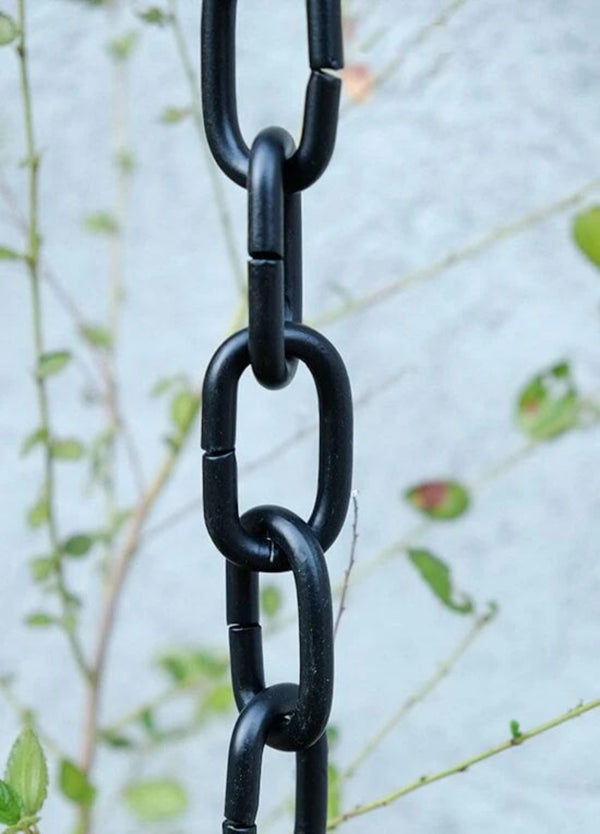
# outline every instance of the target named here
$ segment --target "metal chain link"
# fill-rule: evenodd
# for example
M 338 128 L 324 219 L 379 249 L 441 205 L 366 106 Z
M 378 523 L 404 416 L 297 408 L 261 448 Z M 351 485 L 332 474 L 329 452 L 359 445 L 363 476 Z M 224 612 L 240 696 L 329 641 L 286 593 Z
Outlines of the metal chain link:
M 348 512 L 352 472 L 352 403 L 348 375 L 339 353 L 323 335 L 301 324 L 302 296 L 301 191 L 314 183 L 327 167 L 335 145 L 341 81 L 323 70 L 343 67 L 340 0 L 306 0 L 311 73 L 306 92 L 302 135 L 298 147 L 284 129 L 272 126 L 260 132 L 249 149 L 241 134 L 236 105 L 235 40 L 236 0 L 203 0 L 201 34 L 203 114 L 208 142 L 217 163 L 229 178 L 248 190 L 248 328 L 233 335 L 219 347 L 210 362 L 204 379 L 202 426 L 204 516 L 213 543 L 226 558 L 226 584 L 232 683 L 239 714 L 232 736 L 227 769 L 224 834 L 255 834 L 264 746 L 296 753 L 296 795 L 295 834 L 325 834 L 327 818 L 327 744 L 325 732 L 333 696 L 333 622 L 331 592 L 324 553 L 337 538 Z M 283 507 L 258 506 L 239 516 L 236 455 L 237 387 L 242 373 L 251 366 L 257 381 L 266 388 L 279 389 L 290 382 L 300 360 L 313 376 L 319 404 L 319 463 L 315 504 L 307 522 Z M 259 604 L 259 573 L 293 571 L 297 597 L 299 630 L 299 683 L 265 684 Z

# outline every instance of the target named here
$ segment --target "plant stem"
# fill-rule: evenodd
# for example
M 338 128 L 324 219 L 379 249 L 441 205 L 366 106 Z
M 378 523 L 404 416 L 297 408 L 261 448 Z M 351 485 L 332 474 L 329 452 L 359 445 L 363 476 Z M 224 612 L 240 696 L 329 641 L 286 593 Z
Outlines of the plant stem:
M 474 642 L 482 631 L 496 616 L 497 608 L 491 605 L 488 611 L 477 618 L 467 633 L 460 641 L 447 658 L 441 663 L 436 671 L 415 693 L 408 697 L 390 718 L 384 723 L 380 729 L 368 742 L 347 768 L 341 773 L 341 779 L 346 780 L 352 778 L 364 763 L 396 727 L 401 720 L 416 706 L 424 701 L 453 670 L 458 662 Z
M 583 703 L 563 714 L 528 731 L 523 733 L 516 738 L 512 738 L 441 771 L 419 777 L 406 785 L 388 794 L 370 802 L 359 805 L 354 808 L 335 817 L 328 822 L 327 829 L 334 830 L 347 821 L 382 808 L 415 791 L 456 774 L 466 772 L 470 767 L 520 745 L 561 725 L 600 707 L 600 698 L 587 703 Z
M 600 178 L 594 178 L 581 188 L 542 208 L 526 215 L 511 223 L 501 226 L 470 244 L 451 252 L 442 258 L 360 297 L 348 300 L 345 304 L 327 311 L 316 319 L 316 324 L 321 325 L 339 320 L 347 315 L 364 310 L 383 302 L 409 287 L 429 279 L 460 263 L 480 255 L 495 245 L 527 230 L 577 205 L 587 198 L 591 192 L 600 188 Z
M 169 9 L 171 26 L 174 36 L 177 52 L 189 89 L 192 105 L 192 116 L 206 164 L 222 231 L 225 239 L 226 251 L 234 277 L 236 287 L 240 293 L 244 293 L 246 284 L 245 273 L 238 255 L 238 247 L 235 239 L 231 217 L 226 201 L 220 172 L 214 162 L 206 142 L 203 123 L 201 96 L 196 71 L 192 62 L 178 12 L 177 0 L 169 0 Z
M 43 492 L 47 507 L 47 522 L 50 544 L 53 553 L 60 554 L 60 538 L 57 525 L 54 468 L 51 427 L 48 396 L 45 379 L 38 373 L 39 362 L 44 353 L 42 301 L 40 283 L 39 177 L 40 158 L 36 145 L 27 46 L 26 11 L 25 0 L 18 0 L 18 23 L 20 35 L 17 47 L 20 75 L 20 85 L 23 108 L 26 149 L 26 164 L 28 179 L 27 242 L 26 262 L 30 281 L 34 348 L 36 369 L 34 377 L 36 388 L 40 426 L 44 433 L 45 439 L 43 446 L 44 462 L 44 483 Z M 57 588 L 63 611 L 62 627 L 67 637 L 74 660 L 84 676 L 89 679 L 89 672 L 80 641 L 75 628 L 70 621 L 70 596 L 66 583 L 61 555 L 56 559 L 56 572 Z
M 89 776 L 93 767 L 97 747 L 101 691 L 108 650 L 110 644 L 118 606 L 129 570 L 138 552 L 142 537 L 143 528 L 159 496 L 171 477 L 182 452 L 195 428 L 197 419 L 192 419 L 177 448 L 170 447 L 154 478 L 143 495 L 134 511 L 125 540 L 112 565 L 107 584 L 98 630 L 92 666 L 92 685 L 89 687 L 84 721 L 83 740 L 80 761 L 81 770 Z M 245 306 L 241 301 L 235 313 L 228 332 L 238 329 L 245 312 Z M 81 834 L 86 834 L 89 830 L 89 822 L 84 819 L 82 808 L 81 825 Z M 195 418 L 201 410 L 200 389 L 198 389 L 198 402 Z

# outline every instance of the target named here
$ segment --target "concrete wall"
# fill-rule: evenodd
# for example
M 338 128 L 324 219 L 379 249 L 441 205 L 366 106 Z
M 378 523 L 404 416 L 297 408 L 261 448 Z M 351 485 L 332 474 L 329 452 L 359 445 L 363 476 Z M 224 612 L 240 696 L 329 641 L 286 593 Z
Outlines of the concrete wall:
M 593 0 L 468 2 L 417 46 L 418 33 L 444 8 L 438 0 L 377 0 L 368 12 L 361 38 L 384 27 L 384 36 L 367 55 L 348 54 L 378 70 L 409 47 L 406 60 L 368 102 L 346 110 L 332 167 L 304 199 L 306 315 L 309 319 L 411 273 L 573 193 L 599 175 L 599 7 Z M 357 395 L 399 373 L 398 379 L 357 411 L 355 484 L 360 506 L 358 562 L 365 564 L 419 521 L 400 496 L 407 486 L 426 479 L 452 476 L 471 483 L 515 454 L 525 443 L 512 418 L 517 392 L 529 377 L 558 360 L 569 359 L 581 391 L 594 395 L 600 371 L 599 276 L 569 240 L 573 205 L 362 311 L 323 328 L 344 356 Z M 458 522 L 433 526 L 411 542 L 431 548 L 451 566 L 456 583 L 484 607 L 489 599 L 498 602 L 500 615 L 430 698 L 410 715 L 347 788 L 346 805 L 371 799 L 425 773 L 448 766 L 506 739 L 511 718 L 527 729 L 597 695 L 600 476 L 598 431 L 590 428 L 549 443 L 477 489 L 471 513 Z M 190 99 L 167 32 L 147 27 L 130 64 L 128 122 L 137 163 L 126 230 L 126 295 L 119 369 L 125 410 L 138 438 L 149 477 L 162 457 L 166 406 L 147 397 L 155 378 L 183 370 L 198 380 L 230 317 L 236 297 L 201 147 L 190 119 L 170 128 L 157 123 L 164 106 L 185 106 Z M 45 260 L 91 320 L 101 320 L 106 311 L 107 242 L 81 231 L 84 214 L 112 206 L 110 70 L 105 47 L 111 33 L 105 12 L 64 0 L 30 1 L 31 58 L 38 138 L 42 150 L 41 213 Z M 36 426 L 28 286 L 19 266 L 3 264 L 0 378 L 1 519 L 4 545 L 0 671 L 15 672 L 19 697 L 44 715 L 44 726 L 76 757 L 84 696 L 60 634 L 24 629 L 23 616 L 46 603 L 29 582 L 27 560 L 45 549 L 44 537 L 27 529 L 23 518 L 40 482 L 40 459 L 17 456 L 22 435 Z M 599 719 L 595 713 L 349 826 L 349 833 L 381 825 L 408 833 L 452 834 L 485 829 L 488 834 L 587 834 L 597 830 Z M 429 676 L 470 627 L 467 620 L 441 607 L 401 553 L 353 587 L 338 642 L 335 720 L 342 732 L 336 760 L 347 763 L 386 717 Z M 163 648 L 188 643 L 225 646 L 223 561 L 210 545 L 198 511 L 144 548 L 126 584 L 108 668 L 103 714 L 107 722 L 160 691 L 163 683 L 149 661 Z M 240 108 L 246 136 L 275 121 L 297 133 L 306 73 L 302 3 L 240 2 Z M 164 829 L 208 831 L 219 826 L 229 720 L 143 761 L 105 752 L 98 761 L 100 832 L 131 834 L 136 828 L 115 799 L 124 779 L 179 772 L 195 799 L 188 823 Z M 246 463 L 315 419 L 315 402 L 306 373 L 276 396 L 243 383 L 239 454 Z M 312 434 L 241 483 L 243 506 L 267 499 L 306 512 L 312 499 L 317 444 Z M 17 67 L 9 48 L 0 51 L 0 158 L 2 175 L 24 207 L 26 194 Z M 52 382 L 53 414 L 60 431 L 85 438 L 98 428 L 98 414 L 81 404 L 81 380 L 75 368 Z M 154 522 L 200 495 L 200 448 L 196 439 L 155 511 Z M 295 636 L 290 629 L 268 643 L 269 681 L 295 678 Z M 85 644 L 91 646 L 100 603 L 96 572 L 79 563 L 71 569 L 72 583 L 92 600 L 84 621 Z M 268 756 L 263 809 L 271 808 L 291 787 L 287 758 Z M 73 324 L 47 292 L 47 345 L 55 350 L 73 343 Z M 59 507 L 65 531 L 96 523 L 96 501 L 66 502 Z M 245 209 L 243 192 L 225 182 L 240 262 L 244 259 Z M 44 817 L 44 832 L 69 831 L 70 810 L 54 789 Z M 199 4 L 181 0 L 185 31 L 196 62 Z M 351 537 L 349 526 L 329 556 L 334 582 L 342 578 Z M 76 494 L 86 484 L 82 467 L 64 465 L 59 478 L 64 490 Z M 7 750 L 17 727 L 12 711 L 1 706 L 0 751 Z M 11 214 L 3 203 L 1 244 L 19 242 Z M 126 506 L 134 493 L 126 475 L 120 498 Z M 290 580 L 282 584 L 293 607 Z

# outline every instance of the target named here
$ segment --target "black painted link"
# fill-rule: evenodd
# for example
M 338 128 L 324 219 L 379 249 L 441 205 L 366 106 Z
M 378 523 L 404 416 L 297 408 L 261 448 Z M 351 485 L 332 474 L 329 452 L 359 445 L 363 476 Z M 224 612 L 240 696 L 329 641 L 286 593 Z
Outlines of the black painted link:
M 205 450 L 203 466 L 204 476 L 204 506 L 205 520 L 210 536 L 217 547 L 230 561 L 260 571 L 277 572 L 289 570 L 288 561 L 272 541 L 250 534 L 240 523 L 237 492 L 237 464 L 235 452 L 238 383 L 242 373 L 250 363 L 247 331 L 239 331 L 222 344 L 213 357 L 206 372 L 203 389 L 202 446 Z M 286 354 L 303 360 L 314 378 L 319 403 L 319 462 L 317 495 L 308 523 L 325 551 L 338 536 L 346 517 L 350 498 L 352 469 L 352 404 L 350 387 L 345 367 L 336 349 L 322 334 L 302 325 L 285 325 Z
M 255 834 L 264 745 L 296 753 L 296 801 L 295 834 L 325 834 L 327 821 L 327 744 L 325 732 L 333 695 L 333 624 L 331 595 L 324 553 L 337 537 L 344 522 L 350 498 L 352 457 L 352 415 L 350 387 L 344 364 L 334 347 L 321 334 L 301 325 L 302 290 L 301 191 L 316 181 L 326 168 L 335 144 L 341 81 L 321 70 L 342 67 L 341 0 L 306 0 L 311 73 L 306 92 L 303 129 L 298 148 L 284 129 L 268 127 L 255 138 L 250 151 L 241 133 L 236 105 L 235 40 L 236 0 L 202 0 L 202 94 L 207 139 L 217 163 L 229 177 L 248 190 L 249 328 L 229 338 L 216 352 L 207 369 L 203 391 L 202 437 L 205 522 L 212 540 L 227 559 L 227 608 L 233 690 L 240 713 L 233 732 L 229 754 L 223 834 Z M 319 469 L 315 504 L 307 522 L 280 506 L 253 507 L 240 518 L 237 491 L 236 435 L 238 383 L 249 364 L 260 384 L 277 389 L 291 381 L 298 361 L 305 363 L 314 380 L 319 402 Z M 293 571 L 299 618 L 299 682 L 266 687 L 261 637 L 258 572 Z
M 298 699 L 281 735 L 269 739 L 269 744 L 278 749 L 295 751 L 311 745 L 322 735 L 328 720 L 333 694 L 333 618 L 328 573 L 322 549 L 310 528 L 293 513 L 280 507 L 265 506 L 256 508 L 243 515 L 242 524 L 253 533 L 271 538 L 286 556 L 294 574 L 299 616 L 299 646 L 300 666 Z M 260 627 L 258 623 L 258 589 L 257 574 L 229 563 L 227 567 L 227 590 L 232 682 L 238 708 L 243 709 L 265 687 Z
M 284 321 L 300 322 L 302 317 L 301 270 L 295 263 L 301 251 L 301 212 L 293 210 L 299 205 L 299 194 L 297 200 L 287 199 L 283 183 L 285 159 L 293 154 L 295 147 L 291 136 L 283 129 L 273 127 L 260 131 L 251 148 L 248 184 L 249 227 L 248 232 L 248 252 L 250 257 L 248 277 L 249 347 L 252 369 L 258 381 L 267 388 L 276 389 L 288 384 L 293 377 L 298 360 L 287 360 L 285 354 Z M 286 216 L 287 208 L 294 214 L 291 218 Z M 286 241 L 291 245 L 289 255 L 286 249 Z M 291 234 L 292 222 L 295 227 Z
M 309 42 L 311 73 L 306 92 L 302 138 L 297 151 L 286 165 L 286 188 L 290 191 L 301 191 L 313 184 L 326 169 L 334 149 L 337 130 L 341 80 L 319 70 L 326 69 L 340 69 L 343 65 L 340 1 L 336 0 L 308 0 Z M 207 139 L 215 160 L 227 176 L 242 187 L 246 187 L 250 152 L 239 127 L 236 96 L 236 65 L 235 32 L 237 0 L 203 0 L 201 30 L 201 55 L 203 115 Z

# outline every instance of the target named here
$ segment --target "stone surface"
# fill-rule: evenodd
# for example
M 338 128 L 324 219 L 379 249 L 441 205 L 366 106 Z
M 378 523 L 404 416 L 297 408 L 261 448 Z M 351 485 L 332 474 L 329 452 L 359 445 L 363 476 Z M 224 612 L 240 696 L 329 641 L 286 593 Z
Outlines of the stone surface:
M 598 175 L 600 10 L 594 0 L 464 3 L 450 21 L 419 40 L 419 32 L 444 8 L 440 2 L 380 0 L 369 5 L 361 38 L 384 29 L 378 45 L 365 55 L 348 54 L 379 69 L 409 50 L 394 75 L 363 105 L 345 110 L 333 166 L 304 200 L 306 319 L 392 283 L 578 190 Z M 591 395 L 598 391 L 600 275 L 572 247 L 569 208 L 363 310 L 324 327 L 345 358 L 357 394 L 399 377 L 357 411 L 355 484 L 360 502 L 359 567 L 419 522 L 400 496 L 407 486 L 444 475 L 475 483 L 524 446 L 512 416 L 518 390 L 531 375 L 563 358 L 570 360 L 580 389 Z M 599 432 L 591 429 L 555 440 L 478 487 L 467 518 L 430 527 L 413 542 L 431 548 L 451 565 L 455 581 L 482 606 L 495 599 L 501 613 L 442 685 L 404 721 L 347 788 L 346 806 L 370 799 L 506 739 L 511 718 L 527 729 L 597 695 L 600 501 Z M 166 406 L 147 397 L 155 378 L 183 370 L 198 380 L 232 313 L 236 297 L 201 146 L 190 120 L 169 128 L 157 122 L 165 106 L 185 106 L 190 98 L 168 32 L 146 27 L 129 70 L 128 128 L 138 167 L 133 181 L 126 251 L 127 287 L 119 364 L 124 406 L 150 475 L 162 458 Z M 105 316 L 108 261 L 106 242 L 81 231 L 84 214 L 112 206 L 110 147 L 111 76 L 105 46 L 112 32 L 104 12 L 61 0 L 30 2 L 32 77 L 42 166 L 41 193 L 45 261 L 93 322 Z M 20 698 L 42 711 L 48 731 L 75 758 L 79 747 L 83 694 L 60 635 L 23 629 L 22 617 L 45 603 L 28 578 L 27 557 L 44 551 L 43 537 L 27 530 L 22 518 L 40 483 L 40 460 L 16 453 L 22 436 L 36 425 L 28 287 L 19 267 L 3 262 L 0 370 L 1 520 L 5 554 L 1 597 L 3 624 L 0 672 L 15 672 Z M 490 834 L 559 834 L 597 830 L 599 719 L 595 713 L 347 827 L 357 833 L 379 823 L 412 834 L 486 830 Z M 348 763 L 385 718 L 435 670 L 469 628 L 468 621 L 442 609 L 401 554 L 353 587 L 338 643 L 335 719 L 342 732 L 336 760 Z M 143 548 L 123 594 L 106 680 L 103 715 L 107 723 L 162 690 L 150 661 L 160 649 L 184 643 L 224 646 L 223 563 L 210 546 L 198 512 Z M 240 2 L 240 112 L 246 136 L 275 121 L 297 132 L 306 73 L 302 3 Z M 181 773 L 194 799 L 188 822 L 168 831 L 213 829 L 219 824 L 229 719 L 142 762 L 111 752 L 99 757 L 101 831 L 130 834 L 137 828 L 114 799 L 127 778 Z M 315 419 L 314 399 L 306 373 L 290 389 L 273 396 L 244 381 L 241 399 L 240 456 L 247 463 Z M 306 512 L 312 499 L 317 443 L 312 435 L 242 481 L 242 505 L 269 500 Z M 26 205 L 17 68 L 10 48 L 0 51 L 0 158 L 2 178 Z M 51 383 L 55 426 L 84 438 L 99 428 L 99 415 L 82 405 L 76 368 Z M 200 449 L 194 441 L 155 512 L 155 522 L 200 496 Z M 268 643 L 269 681 L 295 677 L 295 637 L 290 629 Z M 263 809 L 275 805 L 292 786 L 287 758 L 267 755 Z M 75 563 L 72 583 L 92 599 L 84 620 L 86 644 L 91 646 L 100 603 L 95 572 Z M 73 342 L 73 323 L 48 292 L 47 344 L 60 349 Z M 82 529 L 97 521 L 95 500 L 60 505 L 62 529 Z M 245 206 L 241 190 L 224 183 L 240 259 L 244 258 Z M 69 831 L 70 810 L 53 790 L 44 819 L 44 831 Z M 181 9 L 193 59 L 197 64 L 198 4 L 183 0 Z M 333 581 L 341 579 L 351 540 L 348 528 L 330 555 Z M 86 486 L 82 467 L 63 465 L 59 479 L 66 492 Z M 7 750 L 17 727 L 12 712 L 1 706 L 0 751 Z M 10 211 L 1 204 L 2 243 L 18 242 Z M 131 502 L 134 488 L 126 475 L 120 501 Z M 129 17 L 113 33 L 138 25 Z

